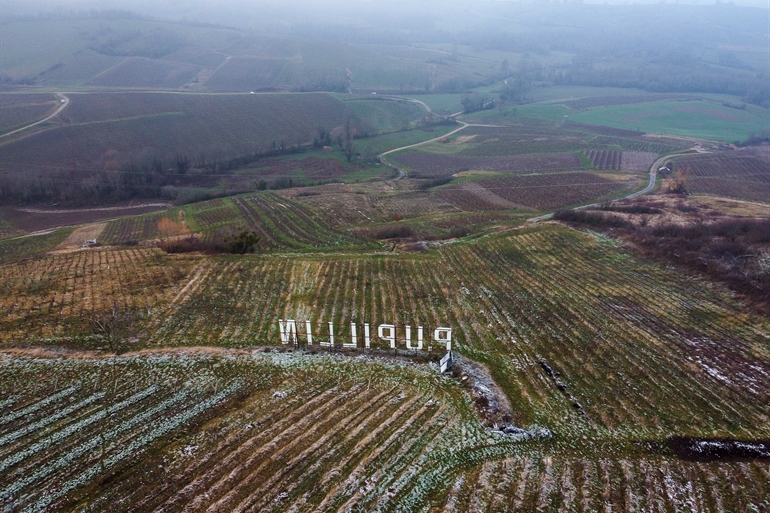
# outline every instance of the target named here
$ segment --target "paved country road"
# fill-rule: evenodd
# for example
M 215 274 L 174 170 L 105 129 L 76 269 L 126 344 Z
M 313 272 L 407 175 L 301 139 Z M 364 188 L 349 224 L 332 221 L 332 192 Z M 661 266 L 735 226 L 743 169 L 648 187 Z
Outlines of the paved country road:
M 653 190 L 655 186 L 657 173 L 658 168 L 668 159 L 679 155 L 682 153 L 676 153 L 662 156 L 654 162 L 651 167 L 649 173 L 649 182 L 645 188 L 628 195 L 615 201 L 628 199 L 632 199 L 645 194 Z M 536 222 L 549 219 L 553 217 L 553 213 L 551 213 L 527 219 L 528 222 Z M 592 204 L 576 207 L 575 210 L 595 207 L 601 205 L 598 203 L 592 203 Z
M 378 155 L 378 159 L 384 164 L 390 167 L 398 172 L 398 177 L 394 180 L 399 180 L 406 177 L 406 172 L 397 166 L 387 161 L 384 157 L 387 155 L 407 149 L 431 143 L 443 139 L 469 127 L 480 127 L 505 128 L 498 125 L 472 124 L 457 120 L 462 126 L 448 133 L 426 141 L 404 146 L 387 151 Z M 417 101 L 417 103 L 423 103 L 418 101 Z
M 25 130 L 48 121 L 56 116 L 67 107 L 70 101 L 68 97 L 61 93 L 55 93 L 61 104 L 52 114 L 43 119 L 23 127 L 4 134 L 0 135 L 0 138 L 8 136 Z

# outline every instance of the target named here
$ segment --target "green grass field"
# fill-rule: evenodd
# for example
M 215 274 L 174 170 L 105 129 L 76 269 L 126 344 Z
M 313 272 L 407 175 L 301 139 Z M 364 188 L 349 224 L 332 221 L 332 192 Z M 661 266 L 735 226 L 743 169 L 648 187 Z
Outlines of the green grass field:
M 707 101 L 671 101 L 598 108 L 570 115 L 569 120 L 578 122 L 615 127 L 625 129 L 692 137 L 729 142 L 745 140 L 752 133 L 759 133 L 768 126 L 770 118 L 770 110 L 748 104 L 745 109 L 732 108 Z
M 462 111 L 463 107 L 462 108 L 461 100 L 463 95 L 459 94 L 427 94 L 423 95 L 414 95 L 413 98 L 423 102 L 429 106 L 435 113 L 440 115 L 453 114 Z
M 72 232 L 72 228 L 63 228 L 44 235 L 30 236 L 25 236 L 18 238 L 11 238 L 0 241 L 0 264 L 10 262 L 37 255 L 51 250 L 66 239 L 68 235 Z M 0 225 L 1 234 L 5 232 L 6 228 Z

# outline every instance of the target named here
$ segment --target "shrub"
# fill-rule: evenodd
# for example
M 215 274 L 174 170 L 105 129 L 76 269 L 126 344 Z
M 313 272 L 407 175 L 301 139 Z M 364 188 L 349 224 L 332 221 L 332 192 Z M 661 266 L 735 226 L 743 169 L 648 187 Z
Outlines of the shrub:
M 419 184 L 417 184 L 416 189 L 420 191 L 426 191 L 431 188 L 436 187 L 449 183 L 454 179 L 450 176 L 446 176 L 433 179 L 421 179 Z
M 408 238 L 414 236 L 416 232 L 410 225 L 389 225 L 369 230 L 368 236 L 375 239 L 384 240 L 382 239 Z
M 562 210 L 555 212 L 553 218 L 556 220 L 581 224 L 593 227 L 622 228 L 632 227 L 631 223 L 617 216 L 582 210 Z

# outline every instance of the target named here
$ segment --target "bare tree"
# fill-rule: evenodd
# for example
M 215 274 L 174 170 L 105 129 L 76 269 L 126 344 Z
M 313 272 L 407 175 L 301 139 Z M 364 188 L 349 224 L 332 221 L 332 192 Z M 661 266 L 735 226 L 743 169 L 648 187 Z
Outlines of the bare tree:
M 119 352 L 123 347 L 125 340 L 131 335 L 133 326 L 136 319 L 134 313 L 127 309 L 122 311 L 116 304 L 108 311 L 95 314 L 92 320 L 92 330 L 94 334 L 102 336 L 112 351 Z
M 333 138 L 345 155 L 348 162 L 350 162 L 354 154 L 354 141 L 356 130 L 353 126 L 352 117 L 348 109 L 344 110 L 342 125 L 336 128 L 333 132 Z

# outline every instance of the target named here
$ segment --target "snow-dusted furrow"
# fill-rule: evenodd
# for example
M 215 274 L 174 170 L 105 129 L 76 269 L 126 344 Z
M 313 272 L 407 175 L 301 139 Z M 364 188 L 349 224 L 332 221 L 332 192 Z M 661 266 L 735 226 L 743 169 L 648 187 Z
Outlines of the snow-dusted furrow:
M 23 436 L 27 435 L 43 428 L 63 418 L 64 418 L 104 397 L 107 393 L 102 392 L 92 395 L 81 401 L 57 412 L 36 422 L 31 423 L 16 431 L 0 436 L 0 447 L 8 444 Z
M 158 387 L 152 386 L 134 395 L 123 401 L 98 412 L 44 439 L 0 462 L 0 472 L 64 440 L 74 434 L 79 433 L 82 429 L 115 413 L 147 397 L 156 391 Z M 104 441 L 99 437 L 76 447 L 55 462 L 38 469 L 0 491 L 0 499 L 10 497 L 25 487 L 49 475 L 53 472 L 64 467 L 95 448 Z M 175 396 L 156 407 L 126 421 L 113 430 L 106 433 L 104 440 L 109 440 L 126 431 L 187 396 L 186 391 Z
M 4 425 L 17 419 L 31 414 L 70 395 L 79 389 L 79 385 L 75 385 L 35 403 L 27 407 L 0 417 L 0 425 Z
M 105 470 L 113 467 L 129 457 L 136 454 L 144 447 L 190 420 L 223 400 L 240 388 L 240 384 L 234 384 L 218 393 L 170 419 L 163 420 L 160 425 L 149 432 L 134 439 L 122 450 L 109 456 L 99 464 L 93 466 L 81 473 L 76 478 L 66 482 L 55 492 L 44 496 L 34 504 L 26 507 L 22 513 L 30 513 L 42 511 L 55 501 L 88 482 Z M 145 415 L 133 417 L 132 421 L 146 416 Z

